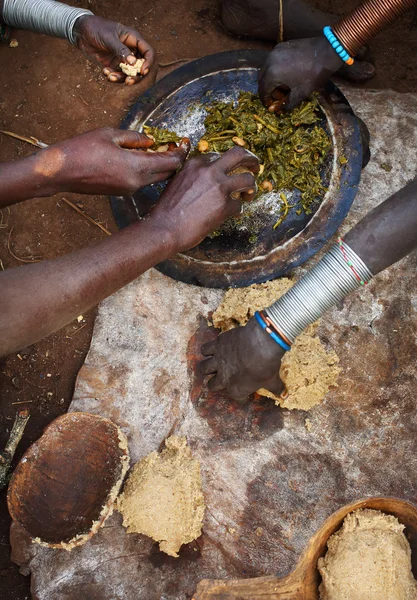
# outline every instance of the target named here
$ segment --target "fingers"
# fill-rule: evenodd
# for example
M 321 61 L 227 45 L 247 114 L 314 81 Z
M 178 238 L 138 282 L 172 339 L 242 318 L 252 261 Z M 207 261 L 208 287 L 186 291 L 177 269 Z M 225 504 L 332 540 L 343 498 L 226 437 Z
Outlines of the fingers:
M 228 187 L 229 189 L 229 193 L 236 192 L 247 192 L 251 191 L 253 195 L 257 188 L 254 176 L 252 173 L 239 173 L 241 174 L 229 176 L 229 183 Z
M 145 59 L 144 63 L 141 70 L 141 76 L 146 76 L 155 61 L 155 52 L 153 48 L 148 43 L 136 30 L 129 28 L 125 28 L 125 36 L 122 38 L 124 42 L 129 48 L 134 49 L 135 53 L 139 53 L 139 55 Z
M 139 76 L 127 76 L 125 80 L 125 84 L 128 85 L 133 85 L 139 82 L 142 78 L 142 77 L 138 75 Z
M 149 148 L 153 145 L 153 141 L 144 134 L 133 130 L 116 130 L 113 135 L 113 141 L 117 144 L 122 148 L 129 149 L 136 149 Z
M 282 381 L 279 376 L 279 372 L 275 376 L 268 381 L 262 384 L 262 388 L 263 387 L 274 394 L 278 396 L 279 396 L 285 391 L 285 387 L 283 382 Z
M 212 357 L 206 360 L 205 360 L 200 363 L 200 369 L 203 375 L 209 375 L 217 372 L 217 365 L 216 361 L 214 357 Z
M 213 355 L 216 347 L 217 341 L 216 339 L 215 341 L 204 344 L 201 348 L 201 354 L 204 356 L 209 356 Z
M 296 107 L 309 97 L 313 90 L 310 86 L 296 86 L 291 89 L 289 94 L 288 99 L 285 106 L 285 110 L 290 111 Z
M 190 139 L 184 137 L 183 139 L 178 147 L 171 151 L 161 152 L 147 153 L 145 157 L 141 157 L 149 161 L 149 174 L 157 176 L 156 177 L 155 181 L 161 181 L 162 174 L 166 178 L 167 173 L 171 174 L 182 167 L 187 157 L 191 147 Z
M 224 387 L 223 383 L 221 381 L 220 376 L 216 375 L 209 379 L 209 380 L 207 384 L 208 389 L 212 392 L 221 391 Z
M 245 167 L 255 174 L 259 173 L 259 160 L 255 155 L 241 147 L 236 146 L 223 154 L 221 158 L 216 161 L 225 171 L 227 173 L 239 167 Z
M 268 106 L 272 101 L 272 94 L 275 89 L 280 87 L 281 83 L 277 81 L 272 77 L 271 72 L 268 61 L 267 62 L 264 67 L 261 71 L 258 80 L 258 90 L 259 96 L 261 100 L 264 104 Z
M 125 80 L 125 75 L 120 71 L 114 71 L 107 67 L 103 69 L 104 76 L 105 75 L 110 83 L 123 83 Z
M 337 74 L 351 81 L 358 82 L 364 82 L 374 77 L 376 73 L 376 69 L 374 65 L 369 62 L 357 60 L 356 59 L 353 65 L 344 64 L 339 70 Z

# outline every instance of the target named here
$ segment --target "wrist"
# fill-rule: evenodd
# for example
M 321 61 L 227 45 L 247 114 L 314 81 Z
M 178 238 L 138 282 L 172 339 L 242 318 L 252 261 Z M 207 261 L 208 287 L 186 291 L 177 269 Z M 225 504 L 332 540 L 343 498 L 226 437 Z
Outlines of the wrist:
M 94 14 L 84 14 L 78 17 L 73 26 L 73 36 L 75 45 L 77 45 L 79 38 L 83 36 L 85 29 L 88 25 L 88 22 L 96 18 Z
M 171 220 L 164 213 L 160 214 L 156 211 L 150 211 L 152 212 L 140 222 L 143 226 L 150 230 L 152 235 L 160 242 L 161 248 L 163 255 L 160 260 L 168 259 L 182 250 L 179 243 L 177 234 L 172 226 Z
M 344 64 L 344 62 L 331 45 L 323 33 L 321 40 L 321 48 L 323 60 L 323 64 L 330 72 L 334 73 L 340 69 Z
M 257 354 L 262 361 L 268 362 L 272 360 L 277 362 L 281 360 L 285 353 L 284 349 L 272 339 L 270 335 L 261 327 L 257 321 L 256 317 L 252 317 L 248 322 L 246 326 L 247 329 L 252 341 L 252 346 L 258 348 Z

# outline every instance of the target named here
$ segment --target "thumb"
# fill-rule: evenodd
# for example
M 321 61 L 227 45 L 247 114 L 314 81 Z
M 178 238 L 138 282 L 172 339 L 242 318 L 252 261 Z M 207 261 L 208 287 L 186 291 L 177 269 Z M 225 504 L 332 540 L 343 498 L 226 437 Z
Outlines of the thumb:
M 126 62 L 130 64 L 134 64 L 136 62 L 136 58 L 134 54 L 126 45 L 121 42 L 119 38 L 116 34 L 112 34 L 106 41 L 106 46 L 108 50 L 114 54 L 117 58 L 119 62 Z
M 288 99 L 285 105 L 285 110 L 290 111 L 297 107 L 300 104 L 309 97 L 313 90 L 309 87 L 305 86 L 296 86 L 291 89 L 289 94 Z
M 182 167 L 191 149 L 191 141 L 187 138 L 183 138 L 179 146 L 171 151 L 161 152 L 157 152 L 151 155 L 154 163 L 153 168 L 154 172 L 172 172 Z
M 153 145 L 154 141 L 146 136 L 145 134 L 132 130 L 117 130 L 113 137 L 113 141 L 117 144 L 122 148 L 130 149 L 134 149 L 149 148 Z

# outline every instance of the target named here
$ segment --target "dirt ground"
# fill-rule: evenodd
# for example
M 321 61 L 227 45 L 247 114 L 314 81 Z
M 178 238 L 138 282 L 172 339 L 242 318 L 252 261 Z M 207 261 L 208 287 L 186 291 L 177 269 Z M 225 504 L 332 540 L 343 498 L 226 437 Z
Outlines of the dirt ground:
M 87 61 L 79 51 L 70 47 L 66 42 L 25 32 L 15 32 L 18 48 L 0 47 L 0 127 L 50 143 L 73 136 L 86 130 L 106 125 L 117 126 L 138 94 L 137 88 L 109 84 L 102 79 L 100 69 Z M 93 329 L 95 309 L 45 340 L 0 361 L 0 447 L 4 446 L 17 409 L 28 407 L 31 417 L 16 458 L 39 436 L 46 425 L 57 416 L 66 411 L 72 396 L 76 375 L 87 353 Z M 16 268 L 33 259 L 51 259 L 102 239 L 106 235 L 65 204 L 61 198 L 66 197 L 111 231 L 116 230 L 107 198 L 67 195 L 45 199 L 32 200 L 0 213 L 0 269 Z M 216 0 L 156 0 L 150 4 L 133 4 L 125 0 L 87 0 L 79 3 L 87 6 L 95 13 L 136 27 L 158 51 L 158 62 L 163 63 L 182 58 L 193 58 L 230 49 L 268 47 L 255 41 L 233 39 L 224 32 L 218 23 Z M 371 44 L 378 72 L 375 79 L 366 86 L 371 88 L 393 88 L 399 91 L 417 91 L 417 64 L 416 41 L 417 10 L 413 10 Z M 22 600 L 30 597 L 29 582 L 10 561 L 8 538 L 9 520 L 4 493 L 0 493 L 0 598 Z M 0 161 L 8 161 L 31 153 L 34 148 L 0 134 Z M 322 0 L 315 3 L 320 8 L 342 14 L 357 4 L 356 0 Z M 170 68 L 160 68 L 159 77 L 169 72 Z

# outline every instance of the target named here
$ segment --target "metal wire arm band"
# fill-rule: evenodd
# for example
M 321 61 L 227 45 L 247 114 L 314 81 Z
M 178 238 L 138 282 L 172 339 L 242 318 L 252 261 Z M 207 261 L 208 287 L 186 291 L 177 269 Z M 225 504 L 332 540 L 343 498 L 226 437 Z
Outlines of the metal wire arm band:
M 354 272 L 347 262 L 337 243 L 325 255 L 318 264 L 314 267 L 304 276 L 285 294 L 277 301 L 264 311 L 280 331 L 292 342 L 310 324 L 314 322 L 333 305 L 340 301 L 347 295 L 361 286 Z M 368 282 L 372 277 L 372 273 L 356 253 L 344 242 L 344 247 L 349 259 L 362 280 Z
M 6 24 L 14 28 L 23 29 L 56 37 L 65 38 L 74 45 L 75 42 L 73 30 L 76 20 L 84 15 L 90 15 L 94 14 L 90 10 L 76 8 L 51 0 L 4 0 L 3 13 L 3 19 Z

